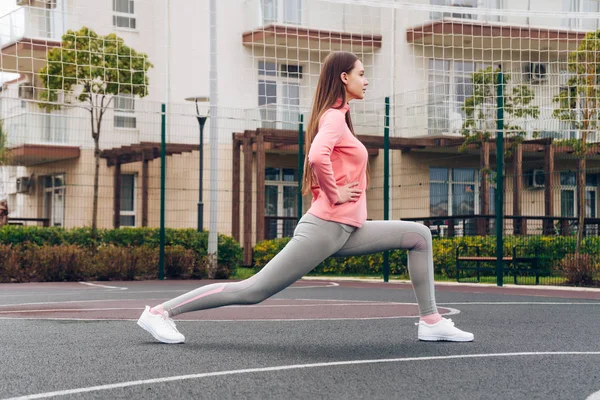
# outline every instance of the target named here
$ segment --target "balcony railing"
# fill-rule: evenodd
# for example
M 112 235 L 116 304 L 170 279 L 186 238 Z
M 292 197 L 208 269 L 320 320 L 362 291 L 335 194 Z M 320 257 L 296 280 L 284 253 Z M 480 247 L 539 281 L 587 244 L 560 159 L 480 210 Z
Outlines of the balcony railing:
M 316 0 L 297 0 L 293 1 L 281 0 L 244 0 L 244 29 L 248 31 L 270 25 L 286 25 L 326 31 L 343 32 L 348 32 L 360 34 L 379 34 L 381 27 L 381 10 L 377 7 L 371 7 L 359 5 L 348 7 L 343 4 L 328 3 Z M 368 25 L 363 21 L 371 21 Z
M 21 114 L 12 116 L 2 120 L 4 128 L 8 134 L 7 137 L 7 147 L 12 148 L 27 144 L 46 144 L 73 145 L 73 140 L 69 141 L 67 125 L 68 121 L 66 116 L 61 114 L 46 113 L 42 112 L 38 113 L 32 112 L 24 112 Z
M 0 17 L 0 48 L 25 38 L 60 41 L 66 25 L 65 13 L 59 10 L 25 6 L 17 9 L 8 14 Z

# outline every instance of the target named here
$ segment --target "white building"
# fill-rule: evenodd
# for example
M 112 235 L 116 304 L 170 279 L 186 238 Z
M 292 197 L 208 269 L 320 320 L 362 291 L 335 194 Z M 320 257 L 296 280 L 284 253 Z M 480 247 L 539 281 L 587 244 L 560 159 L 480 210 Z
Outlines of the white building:
M 539 118 L 515 118 L 509 123 L 521 126 L 528 138 L 576 138 L 581 134 L 572 124 L 553 118 L 553 97 L 568 86 L 567 60 L 589 30 L 597 30 L 600 13 L 598 0 L 459 0 L 383 1 L 369 6 L 335 0 L 221 0 L 217 2 L 219 178 L 218 232 L 235 235 L 247 248 L 262 238 L 291 233 L 297 213 L 298 148 L 291 143 L 266 142 L 264 158 L 254 142 L 248 165 L 235 157 L 245 131 L 251 143 L 262 135 L 257 128 L 297 131 L 300 114 L 306 119 L 322 61 L 330 51 L 341 49 L 355 52 L 363 62 L 370 85 L 366 101 L 352 105 L 352 114 L 357 134 L 380 137 L 370 144 L 372 188 L 369 192 L 369 218 L 383 218 L 383 151 L 378 147 L 384 132 L 385 98 L 390 98 L 391 174 L 391 218 L 493 213 L 493 189 L 483 188 L 480 177 L 480 150 L 457 151 L 465 116 L 462 106 L 473 90 L 472 73 L 489 65 L 511 75 L 507 90 L 524 83 L 536 94 L 532 104 L 539 107 Z M 173 155 L 168 156 L 166 217 L 168 227 L 197 227 L 199 126 L 194 105 L 184 99 L 209 94 L 209 1 L 104 0 L 92 3 L 81 0 L 17 0 L 21 7 L 0 19 L 0 70 L 20 73 L 18 81 L 5 83 L 0 97 L 0 113 L 16 166 L 4 167 L 4 189 L 13 217 L 49 219 L 51 225 L 73 227 L 91 224 L 93 168 L 93 145 L 86 111 L 73 107 L 77 101 L 66 95 L 63 109 L 46 114 L 35 102 L 41 83 L 35 75 L 44 64 L 47 49 L 60 46 L 62 33 L 86 26 L 103 35 L 114 32 L 136 51 L 147 53 L 154 66 L 149 72 L 149 95 L 142 99 L 118 98 L 109 109 L 99 141 L 104 152 L 100 175 L 99 227 L 158 225 L 160 160 L 155 158 L 161 123 L 160 103 L 169 103 L 167 134 Z M 507 158 L 507 188 L 522 194 L 505 198 L 507 215 L 575 216 L 577 212 L 574 182 L 575 159 L 559 149 L 551 166 L 544 155 L 551 147 L 539 141 L 524 145 L 521 170 L 514 169 Z M 598 156 L 588 159 L 587 215 L 596 218 L 599 206 Z M 206 204 L 210 187 L 208 126 L 216 120 L 209 117 L 204 142 L 203 199 Z M 251 183 L 242 196 L 232 178 Z M 487 120 L 494 119 L 495 104 L 491 104 Z M 120 187 L 120 206 L 115 201 L 115 187 Z M 589 134 L 591 141 L 599 142 L 597 131 Z M 122 162 L 119 172 L 111 155 Z M 210 211 L 207 203 L 203 214 L 206 222 Z M 533 178 L 512 180 L 514 174 Z M 122 211 L 113 218 L 115 206 Z M 253 172 L 244 174 L 249 165 Z

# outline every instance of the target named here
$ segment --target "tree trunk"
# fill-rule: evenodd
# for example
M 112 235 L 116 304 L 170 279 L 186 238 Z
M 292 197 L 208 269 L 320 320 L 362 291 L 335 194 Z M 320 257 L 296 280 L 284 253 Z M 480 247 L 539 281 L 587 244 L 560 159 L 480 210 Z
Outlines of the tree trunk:
M 97 134 L 94 136 L 95 150 L 94 148 L 95 164 L 94 178 L 93 197 L 92 225 L 92 233 L 95 237 L 97 228 L 98 201 L 99 175 L 100 159 L 99 138 Z
M 585 189 L 586 167 L 586 163 L 585 154 L 578 160 L 577 177 L 577 192 L 578 204 L 577 208 L 578 212 L 578 226 L 577 235 L 576 250 L 576 254 L 580 254 L 584 231 L 585 207 Z

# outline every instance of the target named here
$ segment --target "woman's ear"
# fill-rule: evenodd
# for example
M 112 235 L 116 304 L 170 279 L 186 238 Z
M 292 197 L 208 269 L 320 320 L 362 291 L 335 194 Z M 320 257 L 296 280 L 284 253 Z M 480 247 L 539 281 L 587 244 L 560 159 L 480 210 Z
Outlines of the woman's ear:
M 347 72 L 342 72 L 340 75 L 340 77 L 343 83 L 346 84 L 348 83 L 348 76 Z

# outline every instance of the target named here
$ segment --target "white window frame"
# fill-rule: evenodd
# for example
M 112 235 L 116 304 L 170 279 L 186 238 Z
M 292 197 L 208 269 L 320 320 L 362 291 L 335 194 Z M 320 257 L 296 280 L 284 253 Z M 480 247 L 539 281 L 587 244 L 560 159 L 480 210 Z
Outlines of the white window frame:
M 279 169 L 279 180 L 266 180 L 266 168 L 265 171 L 265 188 L 268 186 L 273 186 L 277 187 L 277 213 L 276 217 L 280 217 L 284 216 L 284 187 L 298 187 L 298 171 L 296 168 L 278 167 L 267 167 L 270 168 L 275 168 Z M 283 181 L 283 169 L 290 169 L 295 171 L 296 176 L 296 180 L 292 181 Z M 283 220 L 277 220 L 277 238 L 283 237 Z M 293 215 L 288 216 L 290 217 L 297 217 L 297 212 L 296 207 L 293 211 Z
M 125 30 L 137 31 L 137 18 L 135 12 L 135 0 L 112 0 L 112 24 L 114 29 Z M 133 12 L 124 12 L 116 11 L 116 6 L 118 1 L 124 1 L 128 2 L 128 8 L 133 8 Z M 124 27 L 118 26 L 117 19 L 120 18 L 126 18 L 129 22 L 129 26 Z M 131 26 L 133 22 L 133 27 Z
M 456 8 L 456 11 L 450 12 L 440 12 L 434 11 L 430 12 L 430 20 L 440 20 L 444 18 L 455 18 L 473 20 L 496 21 L 502 21 L 502 16 L 496 15 L 482 15 L 466 13 L 461 15 L 460 9 L 469 8 L 473 9 L 477 8 L 504 9 L 504 0 L 431 0 L 428 2 L 432 5 L 443 6 L 452 6 Z
M 137 193 L 137 174 L 133 173 L 121 173 L 121 186 L 120 191 L 122 195 L 123 176 L 132 176 L 133 181 L 132 200 L 133 210 L 123 210 L 121 203 L 120 217 L 129 216 L 134 218 L 134 225 L 125 225 L 120 222 L 120 227 L 134 227 L 138 226 L 137 209 L 136 205 Z
M 574 193 L 574 200 L 572 214 L 573 219 L 578 217 L 578 193 L 576 181 L 577 177 L 577 172 L 572 172 L 575 177 L 575 185 L 563 185 L 560 181 L 560 174 L 559 179 L 561 195 L 561 203 L 562 201 L 562 192 L 566 192 L 569 191 Z M 586 184 L 584 191 L 587 196 L 588 191 L 595 193 L 596 201 L 592 203 L 592 207 L 593 207 L 591 211 L 595 214 L 597 219 L 598 213 L 598 195 L 599 195 L 597 186 L 589 185 Z M 565 170 L 559 173 L 562 174 L 567 172 Z M 587 176 L 583 179 L 587 180 Z M 561 212 L 562 210 L 562 203 L 561 205 Z M 584 217 L 589 218 L 587 215 Z M 562 217 L 562 211 L 561 214 Z
M 489 66 L 489 64 L 479 63 L 474 61 L 454 60 L 430 58 L 429 62 L 427 79 L 428 83 L 428 101 L 427 105 L 428 109 L 427 128 L 430 134 L 435 135 L 446 133 L 461 134 L 465 117 L 464 113 L 461 109 L 462 105 L 456 100 L 457 94 L 457 86 L 456 79 L 459 75 L 456 71 L 457 69 L 456 64 L 473 64 L 473 71 L 468 73 L 463 73 L 459 77 L 467 77 L 474 72 L 478 71 Z M 433 112 L 429 109 L 436 104 L 430 101 L 432 94 L 430 93 L 431 87 L 430 85 L 432 73 L 436 78 L 443 77 L 443 84 L 448 86 L 448 94 L 442 94 L 445 98 L 442 103 L 447 115 L 441 118 L 432 118 Z M 448 66 L 448 70 L 440 71 L 431 68 L 435 61 L 441 62 L 444 66 Z M 447 122 L 447 126 L 439 128 L 430 125 L 433 120 Z M 438 98 L 440 93 L 435 93 L 433 97 Z M 495 105 L 489 105 L 495 109 Z
M 259 5 L 260 20 L 263 25 L 277 24 L 278 25 L 289 25 L 298 26 L 302 24 L 303 18 L 302 14 L 303 10 L 302 8 L 303 0 L 260 0 Z M 286 18 L 286 9 L 291 6 L 294 9 L 296 18 Z M 267 6 L 271 6 L 275 8 L 274 16 L 267 15 L 266 10 Z
M 600 0 L 563 0 L 563 11 L 570 12 L 600 12 Z M 563 26 L 570 29 L 581 30 L 580 29 L 594 31 L 600 28 L 600 23 L 599 19 L 595 19 L 587 18 L 589 19 L 575 18 L 565 18 L 563 21 Z
M 454 216 L 453 209 L 453 185 L 456 184 L 474 185 L 474 215 L 480 212 L 480 200 L 479 196 L 480 190 L 480 185 L 479 172 L 477 168 L 462 167 L 458 168 L 452 167 L 434 166 L 430 166 L 430 168 L 442 168 L 447 169 L 448 174 L 447 179 L 443 181 L 439 180 L 430 180 L 430 184 L 433 183 L 441 183 L 448 184 L 448 216 Z M 452 176 L 453 170 L 457 169 L 469 169 L 474 171 L 474 181 L 455 181 Z M 493 186 L 495 185 L 490 185 L 490 190 Z M 436 216 L 429 215 L 432 217 L 438 217 Z M 444 218 L 441 215 L 440 218 Z
M 114 116 L 113 121 L 115 129 L 130 130 L 137 130 L 137 118 L 135 114 L 135 104 L 136 100 L 134 96 L 130 94 L 122 94 L 118 95 L 115 95 L 113 99 Z M 123 125 L 127 125 L 126 121 L 131 121 L 134 126 L 120 126 Z M 130 107 L 126 102 L 130 102 Z
M 298 121 L 291 121 L 286 119 L 286 117 L 300 114 L 300 106 L 302 95 L 302 81 L 304 74 L 304 66 L 300 63 L 279 63 L 275 61 L 266 60 L 259 60 L 257 66 L 257 81 L 259 86 L 263 84 L 268 85 L 275 85 L 275 103 L 266 103 L 260 106 L 260 90 L 257 91 L 257 102 L 259 103 L 260 117 L 264 128 L 285 129 L 297 129 Z M 289 99 L 282 98 L 285 85 L 294 86 L 298 87 L 298 95 L 297 104 L 290 104 Z M 298 67 L 298 77 L 285 76 L 286 72 L 282 71 L 284 66 L 291 66 Z M 265 69 L 267 64 L 276 66 L 274 71 Z M 262 69 L 260 63 L 264 63 Z
M 55 226 L 64 227 L 65 221 L 66 199 L 66 187 L 65 174 L 61 172 L 60 174 L 46 175 L 42 177 L 43 197 L 44 218 L 49 218 L 49 226 Z M 56 220 L 54 199 L 56 195 L 57 190 L 61 192 L 63 198 L 62 211 L 62 219 L 59 221 Z M 44 180 L 49 177 L 52 182 L 51 186 L 47 187 L 46 188 Z M 62 185 L 55 185 L 56 181 L 56 177 L 62 179 Z M 50 193 L 51 199 L 51 204 L 48 204 L 47 199 L 47 194 Z

